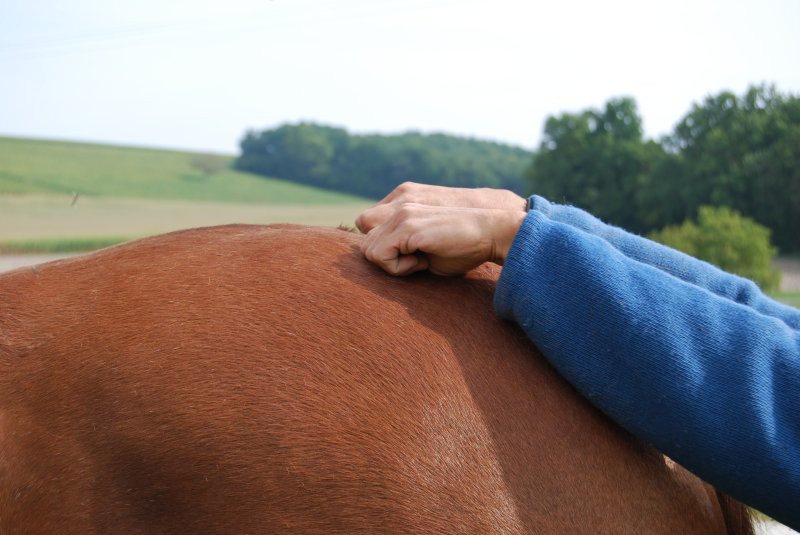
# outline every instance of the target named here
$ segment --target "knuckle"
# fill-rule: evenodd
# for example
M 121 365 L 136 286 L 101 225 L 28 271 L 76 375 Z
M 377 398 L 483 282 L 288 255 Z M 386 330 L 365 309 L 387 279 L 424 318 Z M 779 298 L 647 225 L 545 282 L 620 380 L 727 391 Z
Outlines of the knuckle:
M 397 213 L 401 218 L 406 219 L 413 217 L 417 213 L 418 209 L 418 204 L 411 202 L 402 202 L 397 209 Z
M 416 184 L 410 181 L 404 181 L 396 188 L 400 193 L 407 192 L 415 188 Z
M 419 184 L 409 181 L 405 181 L 399 185 L 396 189 L 397 194 L 399 199 L 406 200 L 406 201 L 413 200 L 419 197 L 419 191 L 421 187 Z

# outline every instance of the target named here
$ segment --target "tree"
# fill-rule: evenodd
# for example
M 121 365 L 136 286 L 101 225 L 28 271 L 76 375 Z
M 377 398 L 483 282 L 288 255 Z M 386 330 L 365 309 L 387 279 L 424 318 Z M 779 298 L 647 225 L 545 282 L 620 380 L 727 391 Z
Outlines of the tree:
M 773 230 L 774 242 L 784 251 L 800 251 L 800 124 L 793 126 L 777 141 L 766 150 L 750 154 L 746 157 L 744 167 L 746 175 L 757 178 L 753 181 L 751 203 L 753 217 Z M 795 104 L 800 106 L 800 100 Z
M 643 140 L 641 122 L 632 99 L 611 99 L 601 111 L 592 109 L 548 118 L 539 152 L 525 174 L 534 191 L 560 202 L 572 203 L 590 211 L 602 219 L 637 232 L 646 232 L 695 217 L 701 205 L 728 206 L 770 228 L 776 244 L 784 253 L 800 251 L 800 125 L 800 97 L 780 95 L 773 86 L 753 86 L 741 96 L 725 91 L 696 104 L 678 124 L 672 134 L 659 142 Z
M 521 174 L 533 155 L 523 149 L 495 143 L 439 134 L 429 135 L 413 132 L 390 136 L 382 135 L 350 135 L 346 130 L 307 123 L 299 123 L 261 132 L 248 132 L 241 143 L 242 152 L 235 164 L 237 169 L 379 199 L 402 182 L 409 180 L 450 186 L 473 187 L 504 187 L 522 194 L 526 188 Z
M 776 290 L 780 282 L 780 273 L 770 263 L 777 250 L 770 244 L 770 230 L 728 208 L 703 206 L 699 210 L 697 223 L 687 220 L 680 225 L 667 227 L 649 236 L 654 240 L 716 265 L 726 271 L 751 279 L 765 290 Z
M 314 185 L 325 185 L 335 180 L 333 171 L 339 155 L 345 148 L 348 141 L 345 130 L 303 123 L 296 125 L 286 125 L 273 130 L 269 130 L 259 133 L 249 131 L 241 142 L 242 154 L 236 161 L 234 166 L 238 169 L 281 178 L 290 178 L 297 182 Z
M 526 173 L 526 177 L 536 192 L 560 202 L 567 202 L 585 208 L 606 221 L 637 231 L 643 230 L 645 226 L 638 199 L 640 192 L 648 186 L 652 169 L 664 156 L 663 149 L 656 143 L 643 141 L 641 120 L 634 100 L 629 97 L 609 100 L 603 110 L 587 110 L 578 114 L 565 113 L 558 117 L 548 118 L 539 151 Z
M 729 206 L 772 228 L 777 246 L 786 251 L 799 250 L 800 211 L 796 210 L 800 190 L 797 171 L 800 166 L 800 101 L 797 97 L 780 95 L 773 86 L 752 86 L 740 97 L 730 92 L 708 97 L 700 104 L 695 104 L 692 109 L 677 125 L 674 134 L 665 141 L 668 147 L 682 156 L 676 186 L 682 189 L 683 212 L 692 213 L 701 205 Z

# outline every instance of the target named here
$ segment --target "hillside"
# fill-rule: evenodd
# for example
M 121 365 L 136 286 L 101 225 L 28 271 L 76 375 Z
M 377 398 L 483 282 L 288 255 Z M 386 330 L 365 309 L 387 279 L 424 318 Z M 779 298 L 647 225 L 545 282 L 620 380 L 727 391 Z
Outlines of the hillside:
M 352 223 L 359 212 L 372 202 L 365 199 L 229 169 L 231 156 L 71 142 L 0 137 L 0 254 L 80 251 L 93 249 L 129 239 L 185 228 L 233 223 L 264 224 L 285 222 L 329 226 Z M 209 159 L 223 169 L 207 175 L 196 160 L 199 156 Z
M 241 203 L 298 204 L 324 204 L 363 203 L 364 199 L 230 169 L 233 156 L 217 156 L 228 168 L 208 176 L 192 161 L 199 153 L 70 142 L 0 137 L 0 196 L 19 195 L 71 195 L 76 191 L 80 196 L 183 200 Z

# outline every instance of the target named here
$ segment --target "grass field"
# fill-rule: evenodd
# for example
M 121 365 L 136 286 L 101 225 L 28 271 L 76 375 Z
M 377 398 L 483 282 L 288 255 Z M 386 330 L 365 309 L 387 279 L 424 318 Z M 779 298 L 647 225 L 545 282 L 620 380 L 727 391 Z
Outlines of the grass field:
M 207 177 L 192 161 L 199 153 L 81 143 L 0 137 L 0 253 L 48 253 L 84 251 L 126 240 L 178 229 L 232 223 L 262 224 L 284 222 L 331 226 L 352 224 L 356 215 L 374 201 L 226 169 Z M 800 292 L 784 292 L 773 295 L 779 300 L 800 308 Z M 233 156 L 219 156 L 230 166 Z
M 800 308 L 800 292 L 774 292 L 769 295 L 775 299 L 793 307 Z
M 197 153 L 79 143 L 0 137 L 0 253 L 63 252 L 86 250 L 133 238 L 184 228 L 232 223 L 261 224 L 283 222 L 330 226 L 352 224 L 357 214 L 373 201 L 226 169 L 207 176 L 192 162 Z M 229 166 L 234 157 L 220 156 Z
M 284 203 L 278 204 L 220 203 L 193 201 L 117 198 L 80 198 L 73 207 L 70 196 L 0 196 L 0 243 L 50 240 L 63 241 L 109 237 L 120 238 L 133 238 L 183 228 L 233 223 L 261 224 L 283 222 L 333 226 L 341 224 L 351 225 L 359 212 L 369 205 L 369 201 L 323 205 Z
M 228 169 L 207 176 L 191 162 L 198 153 L 80 143 L 0 137 L 0 196 L 37 195 L 72 195 L 75 191 L 83 197 L 102 197 L 187 200 L 214 202 L 327 205 L 366 202 L 361 198 L 299 185 L 286 181 L 265 178 Z M 230 166 L 233 156 L 220 156 Z

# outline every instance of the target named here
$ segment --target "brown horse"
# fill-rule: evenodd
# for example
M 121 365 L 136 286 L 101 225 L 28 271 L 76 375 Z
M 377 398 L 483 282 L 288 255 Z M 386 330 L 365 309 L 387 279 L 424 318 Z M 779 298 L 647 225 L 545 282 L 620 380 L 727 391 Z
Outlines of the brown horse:
M 0 276 L 0 533 L 318 533 L 322 534 L 585 533 L 746 533 L 750 524 L 740 505 L 719 499 L 713 489 L 617 427 L 587 403 L 555 373 L 517 327 L 494 316 L 491 301 L 498 267 L 486 264 L 465 278 L 445 279 L 423 274 L 404 279 L 390 278 L 365 261 L 358 251 L 359 236 L 347 232 L 289 226 L 227 226 L 168 234 Z

